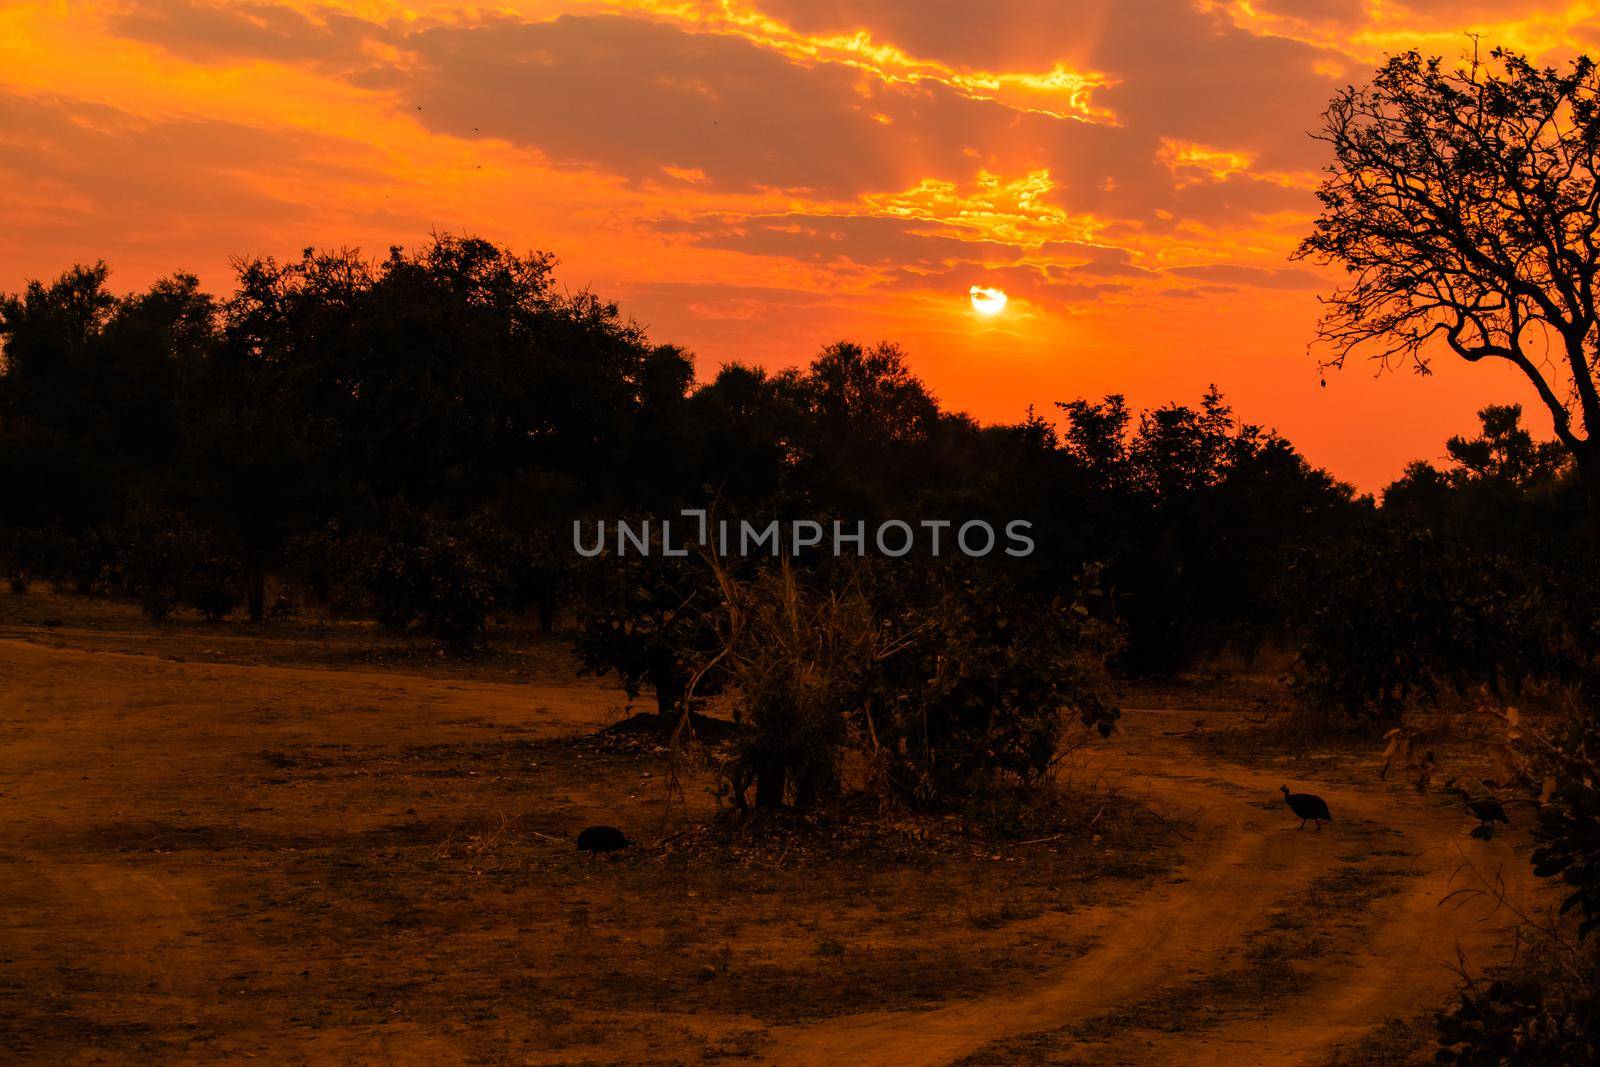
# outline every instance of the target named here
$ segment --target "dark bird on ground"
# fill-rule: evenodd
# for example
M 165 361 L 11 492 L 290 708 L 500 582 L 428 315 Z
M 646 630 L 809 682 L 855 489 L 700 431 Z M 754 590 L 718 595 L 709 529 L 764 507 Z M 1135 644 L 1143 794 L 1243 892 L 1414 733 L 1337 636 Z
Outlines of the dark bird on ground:
M 620 830 L 610 825 L 599 825 L 586 828 L 580 832 L 575 845 L 579 851 L 587 851 L 594 855 L 619 851 L 628 847 L 634 843 Z
M 1493 822 L 1500 822 L 1509 826 L 1509 818 L 1503 805 L 1499 800 L 1492 797 L 1482 798 L 1473 798 L 1468 791 L 1452 782 L 1447 787 L 1447 791 L 1457 795 L 1462 801 L 1466 809 L 1480 821 L 1480 829 L 1487 829 L 1491 834 Z
M 1316 795 L 1300 793 L 1292 793 L 1287 785 L 1282 785 L 1280 788 L 1292 813 L 1301 819 L 1299 830 L 1303 828 L 1305 821 L 1314 821 L 1316 829 L 1319 833 L 1322 821 L 1333 822 L 1331 814 L 1325 801 Z

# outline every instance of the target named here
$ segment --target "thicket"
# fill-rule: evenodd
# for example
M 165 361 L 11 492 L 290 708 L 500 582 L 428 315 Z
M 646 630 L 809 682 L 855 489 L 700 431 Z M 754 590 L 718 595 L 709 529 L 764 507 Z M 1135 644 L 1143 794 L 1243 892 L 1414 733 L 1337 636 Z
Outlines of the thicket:
M 992 559 L 993 571 L 1031 594 L 1069 597 L 1085 566 L 1102 565 L 1101 586 L 1128 633 L 1114 665 L 1124 673 L 1173 672 L 1205 653 L 1277 639 L 1287 619 L 1274 586 L 1293 549 L 1329 538 L 1368 507 L 1274 434 L 1237 421 L 1214 389 L 1198 403 L 1133 412 L 1119 396 L 1061 403 L 1054 422 L 1027 411 L 1012 425 L 984 425 L 941 406 L 893 345 L 832 344 L 805 367 L 778 372 L 731 364 L 698 381 L 686 352 L 652 342 L 611 303 L 557 288 L 549 255 L 518 255 L 481 240 L 446 236 L 372 260 L 345 250 L 239 262 L 232 293 L 214 297 L 184 274 L 118 297 L 103 265 L 80 267 L 0 300 L 0 559 L 14 587 L 45 576 L 84 592 L 133 596 L 157 616 L 188 606 L 220 618 L 238 607 L 256 621 L 269 613 L 269 586 L 287 602 L 370 617 L 469 646 L 502 618 L 534 610 L 546 625 L 630 611 L 570 550 L 572 520 L 656 514 L 707 504 L 769 518 L 1029 520 L 1039 550 L 1026 560 Z M 630 649 L 598 650 L 585 627 L 586 657 L 636 688 L 664 669 L 628 663 Z
M 1567 925 L 1524 915 L 1533 951 L 1502 976 L 1468 981 L 1455 1007 L 1439 1014 L 1437 1062 L 1464 1065 L 1524 1063 L 1592 1063 L 1600 1059 L 1600 958 L 1593 935 L 1600 926 L 1600 721 L 1590 704 L 1551 733 L 1522 723 L 1514 713 L 1507 716 L 1505 784 L 1538 803 L 1531 862 L 1536 876 L 1561 882 L 1559 915 L 1572 917 Z M 1484 889 L 1493 896 L 1498 887 L 1490 881 Z
M 697 382 L 688 353 L 652 342 L 611 303 L 557 288 L 549 255 L 519 255 L 477 239 L 441 237 L 373 260 L 345 250 L 240 262 L 231 294 L 215 298 L 182 274 L 126 296 L 112 295 L 105 267 L 78 268 L 0 299 L 0 555 L 15 589 L 42 575 L 81 592 L 131 596 L 156 618 L 187 607 L 209 618 L 266 617 L 269 585 L 292 600 L 473 646 L 500 620 L 530 612 L 568 632 L 586 668 L 614 675 L 631 696 L 650 690 L 664 721 L 731 685 L 754 732 L 743 770 L 760 803 L 806 801 L 835 789 L 840 751 L 865 751 L 886 789 L 930 806 L 991 781 L 1031 782 L 1049 771 L 1062 709 L 1097 728 L 1111 723 L 1105 676 L 1172 673 L 1218 652 L 1298 646 L 1297 686 L 1307 704 L 1350 722 L 1384 724 L 1435 693 L 1578 683 L 1596 652 L 1595 586 L 1593 530 L 1566 453 L 1529 435 L 1516 408 L 1486 408 L 1479 435 L 1450 441 L 1446 465 L 1417 464 L 1375 503 L 1310 466 L 1283 437 L 1236 419 L 1219 392 L 1138 413 L 1119 396 L 1071 400 L 991 426 L 940 406 L 894 346 L 831 345 L 806 366 L 779 372 L 732 364 Z M 727 561 L 722 581 L 699 559 L 580 559 L 569 540 L 572 520 L 665 514 L 713 504 L 732 517 L 1027 521 L 1038 551 L 1024 558 L 797 564 L 788 578 Z M 732 640 L 730 605 L 766 641 Z
M 1288 601 L 1301 607 L 1296 688 L 1309 707 L 1351 724 L 1376 729 L 1394 725 L 1407 710 L 1442 696 L 1464 697 L 1484 689 L 1496 697 L 1515 697 L 1529 688 L 1579 687 L 1592 678 L 1600 642 L 1595 532 L 1576 473 L 1559 447 L 1533 439 L 1516 406 L 1492 406 L 1480 412 L 1480 433 L 1447 441 L 1443 467 L 1418 462 L 1384 492 L 1382 506 L 1336 537 L 1295 555 L 1281 588 Z
M 653 676 L 664 729 L 686 724 L 699 699 L 728 690 L 731 715 L 741 729 L 722 771 L 725 795 L 738 809 L 807 808 L 835 797 L 846 787 L 843 765 L 852 757 L 863 770 L 860 787 L 913 806 L 936 810 L 964 806 L 993 791 L 1028 791 L 1050 778 L 1068 747 L 1063 737 L 1071 727 L 1109 736 L 1118 718 L 1106 663 L 1119 644 L 1121 629 L 1091 607 L 1102 595 L 1088 577 L 1072 599 L 1035 597 L 976 567 L 921 561 L 832 560 L 809 567 L 788 559 L 764 563 L 721 559 L 709 550 L 685 559 L 638 558 L 611 573 L 628 575 L 637 598 L 586 618 L 577 647 L 599 669 L 616 669 L 634 689 Z

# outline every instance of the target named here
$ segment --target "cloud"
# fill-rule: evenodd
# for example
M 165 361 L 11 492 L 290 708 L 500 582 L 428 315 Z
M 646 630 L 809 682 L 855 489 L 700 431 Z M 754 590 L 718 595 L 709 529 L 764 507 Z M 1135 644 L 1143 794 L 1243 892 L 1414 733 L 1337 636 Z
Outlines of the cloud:
M 1247 161 L 1224 176 L 1276 179 L 1315 157 L 1302 130 L 1331 91 L 1309 73 L 1318 53 L 1295 42 L 1258 38 L 1181 0 L 1127 0 L 1073 4 L 1065 21 L 1057 1 L 1005 0 L 982 6 L 937 1 L 916 7 L 865 0 L 848 4 L 622 4 L 633 16 L 562 16 L 540 22 L 504 15 L 404 32 L 316 7 L 303 11 L 263 2 L 225 9 L 189 0 L 147 0 L 115 25 L 201 62 L 250 57 L 341 66 L 350 84 L 388 93 L 397 108 L 437 133 L 468 139 L 496 139 L 536 151 L 558 165 L 592 168 L 637 182 L 670 181 L 710 193 L 784 192 L 811 198 L 849 199 L 906 188 L 928 177 L 959 182 L 981 170 L 1010 176 L 1047 171 L 1059 197 L 1081 213 L 1137 219 L 1180 209 L 1212 221 L 1262 210 L 1260 198 L 1185 192 L 1201 171 L 1162 165 L 1163 145 L 1188 145 Z M 1262 120 L 1263 107 L 1286 110 L 1302 95 L 1291 126 Z M 387 57 L 380 65 L 361 58 L 377 50 Z
M 663 24 L 624 18 L 564 16 L 548 22 L 499 21 L 470 28 L 438 27 L 410 35 L 404 46 L 417 59 L 406 94 L 421 106 L 418 119 L 434 131 L 465 137 L 494 137 L 537 149 L 555 161 L 594 166 L 637 181 L 676 171 L 701 175 L 700 184 L 719 190 L 791 190 L 838 196 L 903 185 L 926 166 L 949 168 L 961 162 L 961 145 L 931 135 L 912 145 L 874 116 L 929 131 L 953 108 L 978 106 L 937 87 L 885 87 L 842 65 L 805 67 L 739 38 L 691 33 Z
M 663 232 L 686 233 L 696 245 L 819 263 L 842 261 L 865 266 L 893 264 L 946 265 L 952 262 L 980 262 L 987 255 L 1014 259 L 1022 250 L 1004 243 L 931 232 L 930 224 L 902 219 L 861 216 L 855 217 L 791 213 L 777 215 L 707 218 L 692 220 L 663 220 L 658 225 Z
M 1326 279 L 1312 271 L 1296 268 L 1274 269 L 1231 264 L 1212 264 L 1168 268 L 1164 273 L 1183 278 L 1193 278 L 1215 283 L 1270 289 L 1290 289 L 1311 290 L 1321 286 Z
M 393 41 L 393 34 L 383 26 L 331 6 L 316 5 L 304 11 L 283 4 L 248 2 L 222 5 L 194 0 L 142 0 L 112 15 L 108 23 L 121 36 L 153 43 L 177 56 L 205 63 L 225 60 L 330 63 L 337 60 L 339 66 L 356 65 L 369 45 Z
M 303 242 L 311 206 L 296 197 L 296 191 L 326 192 L 330 184 L 369 187 L 379 160 L 336 137 L 303 131 L 269 130 L 246 124 L 195 118 L 151 118 L 55 95 L 26 95 L 0 89 L 0 181 L 6 189 L 7 223 L 0 241 L 13 247 L 10 262 L 35 261 L 37 248 L 56 249 L 56 261 L 45 270 L 59 270 L 73 261 L 135 257 L 144 262 L 157 253 L 169 271 L 222 255 L 281 250 L 283 235 L 292 232 Z
M 897 268 L 884 273 L 874 288 L 878 290 L 947 296 L 952 300 L 965 296 L 972 285 L 1000 288 L 1014 301 L 1025 300 L 1035 305 L 1058 308 L 1091 304 L 1136 293 L 1136 287 L 1126 282 L 1107 280 L 1056 265 L 1025 262 L 979 267 L 964 264 L 947 266 L 936 269 Z

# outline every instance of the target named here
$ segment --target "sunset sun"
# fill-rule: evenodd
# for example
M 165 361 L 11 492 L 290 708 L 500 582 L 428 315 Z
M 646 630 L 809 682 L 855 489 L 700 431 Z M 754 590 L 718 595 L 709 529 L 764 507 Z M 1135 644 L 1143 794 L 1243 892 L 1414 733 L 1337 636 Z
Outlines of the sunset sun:
M 969 291 L 972 307 L 982 317 L 992 317 L 998 315 L 1006 306 L 1009 299 L 1002 289 L 981 287 L 974 285 Z

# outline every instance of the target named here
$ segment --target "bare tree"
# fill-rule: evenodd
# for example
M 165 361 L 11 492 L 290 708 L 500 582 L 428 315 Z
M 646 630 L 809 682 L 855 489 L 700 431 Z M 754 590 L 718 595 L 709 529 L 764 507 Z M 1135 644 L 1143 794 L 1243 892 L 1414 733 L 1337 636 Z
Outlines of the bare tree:
M 1600 514 L 1600 400 L 1596 379 L 1597 330 L 1595 283 L 1600 267 L 1600 194 L 1595 177 L 1600 139 L 1600 83 L 1593 60 L 1581 56 L 1563 71 L 1536 67 L 1520 55 L 1497 49 L 1484 60 L 1475 49 L 1471 57 L 1453 69 L 1412 52 L 1390 58 L 1367 87 L 1347 87 L 1332 100 L 1317 137 L 1333 147 L 1334 161 L 1318 193 L 1323 211 L 1296 256 L 1345 266 L 1350 276 L 1325 302 L 1318 336 L 1332 351 L 1324 366 L 1340 366 L 1355 351 L 1391 365 L 1409 363 L 1424 374 L 1440 343 L 1468 362 L 1499 358 L 1514 364 L 1531 382 L 1551 414 L 1558 439 L 1571 451 L 1596 513 Z

